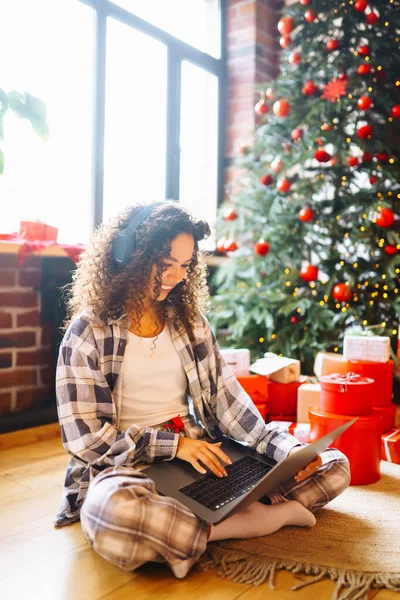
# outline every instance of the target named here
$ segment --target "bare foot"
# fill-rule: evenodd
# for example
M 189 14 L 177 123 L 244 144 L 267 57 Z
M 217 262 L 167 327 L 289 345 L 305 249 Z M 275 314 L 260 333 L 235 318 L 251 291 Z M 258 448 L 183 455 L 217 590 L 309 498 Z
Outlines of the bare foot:
M 284 505 L 287 511 L 287 518 L 288 520 L 286 524 L 289 525 L 308 527 L 313 527 L 316 523 L 316 519 L 313 513 L 311 512 L 299 502 L 293 500 L 285 503 Z

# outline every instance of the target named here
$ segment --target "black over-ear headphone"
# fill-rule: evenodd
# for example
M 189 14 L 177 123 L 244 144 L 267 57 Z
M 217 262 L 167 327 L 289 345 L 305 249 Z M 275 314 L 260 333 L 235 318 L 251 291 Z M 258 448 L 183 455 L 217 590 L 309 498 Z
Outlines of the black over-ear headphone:
M 161 205 L 161 202 L 157 202 L 149 205 L 139 210 L 139 211 L 132 219 L 129 223 L 128 226 L 119 233 L 114 240 L 113 245 L 113 257 L 115 262 L 118 267 L 123 268 L 128 264 L 131 257 L 135 251 L 137 246 L 136 243 L 136 230 L 140 225 L 151 213 L 155 207 Z

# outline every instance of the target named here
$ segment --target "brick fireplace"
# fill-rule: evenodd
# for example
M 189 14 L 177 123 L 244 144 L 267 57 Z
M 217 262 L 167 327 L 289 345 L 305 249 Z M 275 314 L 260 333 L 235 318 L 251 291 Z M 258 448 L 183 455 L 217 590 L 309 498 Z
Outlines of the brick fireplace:
M 48 257 L 36 256 L 26 257 L 22 265 L 18 264 L 17 253 L 1 254 L 0 255 L 0 433 L 28 427 L 57 420 L 54 380 L 56 357 L 61 336 L 60 325 L 66 315 L 59 287 L 70 281 L 74 263 L 67 257 Z

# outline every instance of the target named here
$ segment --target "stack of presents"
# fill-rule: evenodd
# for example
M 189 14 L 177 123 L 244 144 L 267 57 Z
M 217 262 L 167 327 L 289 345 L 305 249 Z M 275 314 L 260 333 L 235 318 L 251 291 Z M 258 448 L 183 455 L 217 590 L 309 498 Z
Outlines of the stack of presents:
M 266 422 L 280 421 L 279 426 L 285 426 L 299 441 L 312 442 L 357 416 L 358 420 L 332 444 L 348 457 L 351 468 L 351 485 L 372 484 L 380 479 L 380 459 L 400 464 L 400 428 L 395 428 L 396 406 L 392 401 L 394 361 L 390 359 L 390 338 L 378 336 L 346 335 L 344 339 L 344 354 L 321 352 L 317 354 L 314 366 L 315 377 L 301 376 L 299 361 L 269 353 L 250 365 L 250 352 L 245 349 L 222 349 L 221 353 L 234 372 L 239 382 L 252 399 Z

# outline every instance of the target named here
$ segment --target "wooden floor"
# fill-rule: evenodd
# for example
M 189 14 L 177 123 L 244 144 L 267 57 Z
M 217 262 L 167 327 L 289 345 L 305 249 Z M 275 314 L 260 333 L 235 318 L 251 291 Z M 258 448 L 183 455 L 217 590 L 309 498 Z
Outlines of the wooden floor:
M 231 582 L 216 575 L 215 570 L 204 573 L 192 570 L 184 580 L 177 580 L 165 565 L 146 565 L 134 572 L 124 572 L 97 555 L 84 539 L 79 523 L 59 529 L 53 528 L 53 517 L 59 505 L 62 485 L 68 458 L 60 441 L 58 425 L 51 425 L 0 436 L 0 598 L 16 600 L 142 600 L 156 596 L 158 600 L 174 599 L 249 600 L 330 600 L 335 584 L 328 579 L 294 592 L 290 590 L 292 586 L 309 578 L 281 571 L 276 575 L 276 590 L 270 590 L 267 583 L 258 587 Z M 373 590 L 368 597 L 380 600 L 399 600 L 399 594 L 385 590 Z

